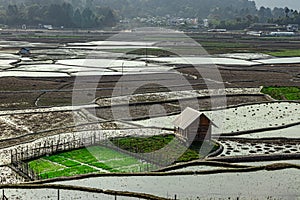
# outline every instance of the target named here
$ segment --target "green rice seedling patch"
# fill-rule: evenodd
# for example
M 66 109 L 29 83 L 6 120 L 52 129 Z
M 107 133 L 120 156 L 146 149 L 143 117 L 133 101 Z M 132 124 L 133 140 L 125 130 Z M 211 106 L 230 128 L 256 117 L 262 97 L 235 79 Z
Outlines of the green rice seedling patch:
M 110 171 L 114 169 L 113 168 L 109 166 L 104 163 L 98 162 L 94 162 L 96 163 L 91 163 L 89 164 L 95 167 Z
M 170 142 L 174 139 L 175 135 L 162 135 L 162 136 L 142 137 L 132 137 L 118 138 L 114 138 L 110 140 L 118 147 L 128 151 L 139 153 L 147 153 L 155 151 L 160 149 L 164 147 Z
M 63 157 L 56 155 L 51 155 L 53 156 L 44 157 L 44 159 L 49 160 L 53 162 L 54 162 L 58 163 L 67 167 L 73 167 L 81 164 L 72 160 L 67 159 L 64 157 Z
M 137 172 L 150 171 L 157 168 L 155 167 L 157 166 L 147 163 L 143 163 L 145 164 L 133 165 L 129 166 L 125 166 L 118 168 L 117 169 L 122 172 Z
M 125 158 L 120 160 L 112 160 L 104 162 L 107 166 L 109 166 L 113 168 L 118 168 L 124 166 L 128 166 L 132 165 L 141 164 L 141 161 L 138 160 L 132 157 L 127 157 L 129 158 Z
M 44 179 L 47 178 L 63 177 L 68 176 L 72 176 L 82 174 L 95 173 L 99 171 L 91 167 L 87 166 L 79 165 L 81 166 L 77 166 L 69 168 L 68 168 L 61 170 L 53 171 L 45 173 L 41 173 L 40 176 L 40 177 Z
M 130 157 L 128 155 L 124 154 L 108 148 L 100 146 L 92 146 L 87 148 L 90 153 L 99 161 L 104 161 L 114 159 L 122 159 L 126 157 Z
M 31 168 L 42 178 L 51 178 L 65 176 L 72 176 L 81 174 L 94 173 L 103 173 L 103 170 L 110 172 L 131 172 L 143 170 L 150 168 L 148 167 L 138 167 L 146 165 L 145 163 L 135 158 L 108 148 L 100 146 L 90 146 L 92 147 L 83 148 L 66 152 L 60 153 L 54 155 L 48 156 L 29 162 Z M 124 167 L 124 169 L 120 170 L 118 169 Z
M 91 153 L 88 149 L 85 148 L 79 149 L 71 151 L 65 152 L 57 155 L 67 158 L 69 158 L 76 161 L 87 164 L 95 162 L 97 162 L 97 160 Z
M 64 167 L 60 165 L 44 159 L 37 159 L 39 160 L 34 160 L 29 162 L 29 167 L 34 170 L 34 172 L 38 173 L 42 173 L 64 169 Z
M 264 87 L 261 91 L 261 92 L 269 95 L 273 98 L 279 100 L 300 100 L 300 88 L 298 87 Z
M 298 49 L 282 49 L 278 50 L 270 52 L 266 52 L 267 54 L 278 57 L 296 57 L 300 56 L 300 50 Z

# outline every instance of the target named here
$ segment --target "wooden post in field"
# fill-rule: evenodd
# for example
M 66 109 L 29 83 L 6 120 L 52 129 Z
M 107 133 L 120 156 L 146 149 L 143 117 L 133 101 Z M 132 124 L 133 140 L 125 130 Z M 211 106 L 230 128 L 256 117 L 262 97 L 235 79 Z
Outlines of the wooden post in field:
M 12 149 L 10 150 L 11 156 L 11 163 L 13 163 L 13 150 Z
M 95 131 L 93 135 L 94 137 L 94 144 L 96 144 L 96 133 Z

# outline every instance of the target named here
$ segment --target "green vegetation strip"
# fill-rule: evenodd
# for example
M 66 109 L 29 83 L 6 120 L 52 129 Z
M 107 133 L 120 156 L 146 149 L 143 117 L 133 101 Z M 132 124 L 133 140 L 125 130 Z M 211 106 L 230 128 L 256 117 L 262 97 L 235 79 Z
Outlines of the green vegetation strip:
M 61 170 L 57 170 L 49 172 L 39 174 L 42 179 L 58 177 L 67 176 L 72 176 L 80 174 L 83 174 L 94 173 L 98 171 L 90 167 L 86 166 L 83 166 L 79 165 L 81 166 L 77 166 L 70 168 L 63 169 Z
M 161 57 L 169 56 L 173 55 L 177 55 L 167 50 L 155 48 L 145 48 L 143 49 L 137 49 L 129 52 L 126 54 L 131 54 L 142 55 L 146 56 L 147 55 L 151 55 Z
M 41 159 L 37 160 L 34 162 L 32 162 L 28 165 L 32 168 L 35 169 L 36 172 L 42 173 L 54 171 L 63 169 L 63 167 L 62 166 L 44 159 Z
M 279 100 L 300 100 L 300 88 L 298 87 L 264 87 L 261 91 L 261 92 L 269 95 L 273 98 Z
M 300 50 L 298 49 L 291 49 L 293 50 L 287 49 L 282 49 L 284 50 L 279 50 L 271 52 L 266 52 L 267 54 L 278 57 L 295 57 L 300 56 Z

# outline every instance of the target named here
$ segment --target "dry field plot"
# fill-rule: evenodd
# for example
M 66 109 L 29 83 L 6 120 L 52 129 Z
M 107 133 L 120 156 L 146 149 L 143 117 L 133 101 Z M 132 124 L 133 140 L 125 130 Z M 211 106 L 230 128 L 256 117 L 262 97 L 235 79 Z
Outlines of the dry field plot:
M 109 98 L 99 98 L 96 102 L 98 105 L 103 106 L 107 106 L 125 104 L 131 103 L 156 102 L 172 101 L 173 100 L 185 99 L 201 97 L 210 97 L 224 94 L 229 95 L 239 95 L 246 94 L 251 95 L 256 94 L 260 94 L 260 88 L 224 88 L 224 90 L 215 90 L 211 89 L 209 90 L 205 89 L 201 90 L 190 90 L 182 91 L 160 92 L 153 93 L 137 94 L 133 94 L 129 96 L 123 95 L 125 96 L 121 96 Z
M 25 181 L 23 177 L 18 174 L 10 168 L 5 166 L 1 167 L 0 168 L 0 184 L 13 184 L 20 183 Z
M 45 112 L 43 113 L 36 113 L 20 114 L 4 115 L 0 116 L 0 126 L 2 127 L 1 131 L 1 135 L 0 139 L 5 139 L 12 138 L 28 134 L 29 133 L 34 133 L 41 132 L 47 130 L 58 129 L 70 126 L 74 126 L 74 121 L 73 117 L 75 112 Z
M 157 115 L 163 115 L 173 113 L 178 113 L 188 106 L 196 109 L 203 110 L 208 110 L 212 108 L 212 101 L 214 105 L 218 105 L 218 102 L 220 102 L 219 105 L 223 107 L 227 105 L 228 106 L 234 106 L 234 105 L 251 103 L 266 102 L 270 100 L 264 96 L 250 95 L 245 96 L 228 96 L 224 102 L 224 98 L 220 97 L 213 98 L 207 97 L 201 98 L 199 99 L 193 98 L 190 100 L 176 100 L 165 103 L 163 101 L 160 103 L 148 103 L 145 105 L 142 104 L 136 105 L 124 104 L 123 106 L 119 106 L 112 108 L 107 107 L 103 108 L 96 108 L 96 114 L 98 118 L 110 120 L 122 118 L 125 119 L 131 119 L 147 117 L 153 117 Z
M 10 121 L 9 121 L 2 116 L 0 116 L 0 125 L 1 131 L 0 138 L 3 139 L 12 138 L 16 136 L 26 134 L 30 132 L 24 128 L 17 125 Z

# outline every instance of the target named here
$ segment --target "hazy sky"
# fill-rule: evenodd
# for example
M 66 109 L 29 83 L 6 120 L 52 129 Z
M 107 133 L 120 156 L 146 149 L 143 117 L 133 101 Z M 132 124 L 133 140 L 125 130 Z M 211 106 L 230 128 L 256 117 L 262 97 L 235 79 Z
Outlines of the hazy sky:
M 300 10 L 300 1 L 298 0 L 254 0 L 256 3 L 257 7 L 266 6 L 271 8 L 276 7 L 286 7 L 286 6 L 292 9 L 295 9 Z

